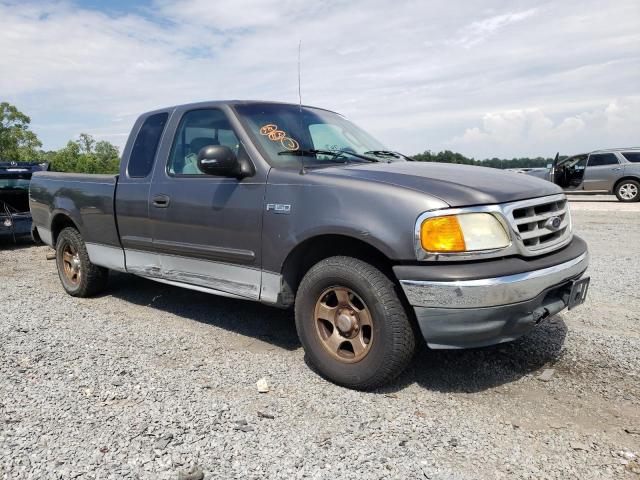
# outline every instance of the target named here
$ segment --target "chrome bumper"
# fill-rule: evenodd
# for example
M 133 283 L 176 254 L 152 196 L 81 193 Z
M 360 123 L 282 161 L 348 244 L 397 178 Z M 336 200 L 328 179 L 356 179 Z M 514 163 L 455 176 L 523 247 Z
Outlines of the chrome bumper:
M 533 299 L 547 289 L 579 276 L 585 271 L 588 265 L 588 251 L 574 259 L 567 262 L 543 269 L 512 275 L 483 279 L 447 282 L 443 281 L 400 280 L 400 283 L 411 305 L 415 307 L 424 307 L 461 309 L 491 307 L 512 304 Z

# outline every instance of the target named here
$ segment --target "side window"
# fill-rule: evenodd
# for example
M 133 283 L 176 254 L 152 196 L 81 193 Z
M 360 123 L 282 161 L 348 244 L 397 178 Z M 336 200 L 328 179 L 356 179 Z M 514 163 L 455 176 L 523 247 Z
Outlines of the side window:
M 238 154 L 240 143 L 223 111 L 216 109 L 190 110 L 183 117 L 176 133 L 168 163 L 167 170 L 170 175 L 204 175 L 197 166 L 197 154 L 203 148 L 210 145 L 221 145 L 229 147 L 237 156 Z
M 157 149 L 165 125 L 168 118 L 168 112 L 162 112 L 150 116 L 145 120 L 138 133 L 135 140 L 129 160 L 127 168 L 127 173 L 129 177 L 140 178 L 146 177 L 152 170 Z
M 612 153 L 604 153 L 600 154 L 594 154 L 590 155 L 588 162 L 588 167 L 611 165 L 619 163 L 618 159 L 616 155 Z
M 640 152 L 624 152 L 623 155 L 629 162 L 636 163 L 640 163 Z

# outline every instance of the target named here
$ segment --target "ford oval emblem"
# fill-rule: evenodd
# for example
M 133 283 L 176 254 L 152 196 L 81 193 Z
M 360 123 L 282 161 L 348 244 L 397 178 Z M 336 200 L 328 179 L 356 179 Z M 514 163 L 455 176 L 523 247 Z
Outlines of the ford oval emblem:
M 560 229 L 562 223 L 562 219 L 561 218 L 557 216 L 553 216 L 553 217 L 548 218 L 544 226 L 548 229 L 554 231 L 556 231 Z

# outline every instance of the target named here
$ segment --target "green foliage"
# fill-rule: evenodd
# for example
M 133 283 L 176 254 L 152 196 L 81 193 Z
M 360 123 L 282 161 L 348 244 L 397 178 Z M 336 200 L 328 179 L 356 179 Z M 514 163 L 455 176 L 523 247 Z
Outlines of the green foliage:
M 119 169 L 119 155 L 117 147 L 106 141 L 96 141 L 91 135 L 82 133 L 77 141 L 69 141 L 65 147 L 55 152 L 42 153 L 42 159 L 51 162 L 51 170 L 63 172 L 116 174 Z
M 82 133 L 77 141 L 69 141 L 65 147 L 57 151 L 43 151 L 38 149 L 42 145 L 35 133 L 29 130 L 30 118 L 8 102 L 1 102 L 0 107 L 0 161 L 27 161 L 50 162 L 52 170 L 64 172 L 93 173 L 117 173 L 119 169 L 119 155 L 117 147 L 106 141 L 97 141 L 90 135 Z
M 505 169 L 508 168 L 529 168 L 544 167 L 554 159 L 550 158 L 544 158 L 540 157 L 532 158 L 522 158 L 504 159 L 494 158 L 482 160 L 476 160 L 455 152 L 447 150 L 436 153 L 429 151 L 414 155 L 413 158 L 418 161 L 437 162 L 465 164 Z
M 35 133 L 29 130 L 30 118 L 15 107 L 7 102 L 2 102 L 0 105 L 0 161 L 33 161 L 38 155 L 37 149 L 42 145 Z

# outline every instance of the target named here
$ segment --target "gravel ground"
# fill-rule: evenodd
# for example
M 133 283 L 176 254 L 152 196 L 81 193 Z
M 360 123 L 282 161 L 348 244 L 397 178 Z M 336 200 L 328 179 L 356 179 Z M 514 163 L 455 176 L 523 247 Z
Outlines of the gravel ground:
M 361 393 L 339 388 L 322 380 L 305 365 L 290 312 L 166 286 L 127 275 L 113 275 L 106 295 L 91 299 L 75 299 L 63 293 L 52 261 L 45 261 L 46 247 L 1 245 L 0 350 L 0 479 L 100 478 L 178 479 L 197 465 L 208 478 L 427 478 L 431 479 L 570 478 L 638 478 L 640 442 L 640 273 L 640 205 L 627 212 L 593 200 L 574 209 L 575 228 L 589 242 L 592 255 L 590 299 L 571 313 L 563 312 L 516 342 L 472 351 L 421 351 L 407 372 L 391 386 L 375 393 Z M 258 394 L 256 383 L 265 376 L 271 391 Z

